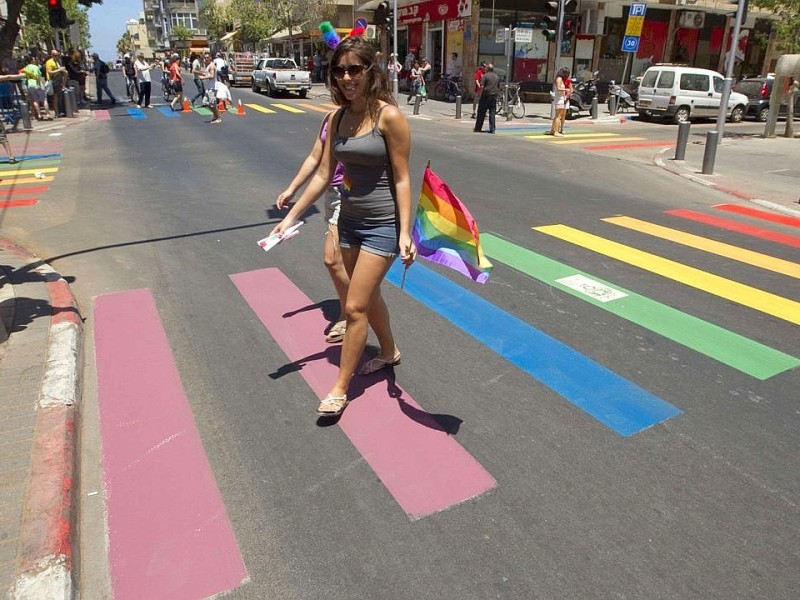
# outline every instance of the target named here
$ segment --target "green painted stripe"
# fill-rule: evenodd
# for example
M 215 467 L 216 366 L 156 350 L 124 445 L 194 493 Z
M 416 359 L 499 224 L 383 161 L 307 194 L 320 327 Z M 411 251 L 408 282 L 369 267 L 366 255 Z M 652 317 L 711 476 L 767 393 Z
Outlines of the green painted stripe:
M 210 116 L 213 114 L 211 110 L 205 107 L 196 107 L 192 109 L 195 113 L 205 116 Z
M 33 159 L 27 160 L 20 160 L 17 164 L 11 165 L 4 163 L 0 163 L 0 171 L 17 170 L 23 168 L 29 168 L 50 167 L 48 166 L 56 167 L 60 165 L 60 159 Z
M 490 259 L 503 263 L 527 275 L 676 342 L 755 378 L 763 380 L 800 365 L 799 359 L 687 314 L 636 293 L 607 282 L 591 274 L 583 272 L 511 243 L 491 234 L 482 233 L 480 239 L 483 250 Z M 602 285 L 610 287 L 628 296 L 614 300 L 603 302 L 560 283 L 555 280 L 576 275 L 582 275 Z

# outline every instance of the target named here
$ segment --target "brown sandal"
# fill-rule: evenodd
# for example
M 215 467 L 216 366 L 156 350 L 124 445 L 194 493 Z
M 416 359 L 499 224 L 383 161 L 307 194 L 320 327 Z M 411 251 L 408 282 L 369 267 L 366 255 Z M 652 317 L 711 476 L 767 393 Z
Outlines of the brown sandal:
M 349 401 L 346 394 L 339 396 L 333 396 L 329 393 L 320 403 L 317 410 L 318 415 L 328 417 L 333 417 L 341 415 Z
M 401 355 L 399 351 L 390 359 L 383 359 L 379 357 L 372 358 L 363 365 L 359 371 L 359 375 L 368 375 L 376 372 L 382 369 L 395 366 L 401 363 Z

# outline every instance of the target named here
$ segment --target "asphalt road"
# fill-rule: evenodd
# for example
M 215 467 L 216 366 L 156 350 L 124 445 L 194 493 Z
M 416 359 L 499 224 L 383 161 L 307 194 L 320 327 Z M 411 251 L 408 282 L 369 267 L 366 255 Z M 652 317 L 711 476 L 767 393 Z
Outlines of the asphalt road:
M 408 283 L 431 270 L 443 278 L 423 300 L 387 282 L 383 289 L 403 358 L 394 379 L 497 483 L 487 492 L 421 518 L 410 518 L 344 429 L 316 421 L 317 398 L 281 344 L 264 327 L 229 277 L 275 267 L 330 316 L 336 302 L 321 260 L 323 218 L 313 211 L 298 237 L 265 255 L 256 245 L 278 218 L 273 204 L 312 145 L 322 112 L 228 115 L 218 128 L 196 113 L 169 119 L 155 108 L 134 120 L 118 105 L 109 119 L 64 129 L 62 168 L 45 201 L 28 211 L 4 215 L 5 234 L 26 244 L 71 280 L 86 320 L 86 360 L 81 443 L 81 597 L 108 597 L 110 586 L 106 523 L 100 406 L 96 370 L 105 357 L 94 348 L 96 296 L 146 289 L 151 292 L 249 578 L 228 597 L 298 599 L 692 599 L 795 598 L 800 581 L 797 547 L 799 491 L 797 367 L 760 379 L 675 340 L 689 338 L 720 342 L 722 329 L 789 355 L 798 355 L 798 324 L 769 312 L 779 297 L 800 301 L 797 277 L 699 250 L 600 219 L 623 215 L 796 263 L 797 249 L 667 215 L 665 210 L 688 209 L 756 225 L 757 221 L 710 208 L 731 199 L 699 188 L 648 165 L 526 140 L 522 136 L 473 134 L 469 125 L 411 120 L 413 188 L 418 191 L 426 161 L 471 209 L 483 234 L 515 245 L 503 261 L 493 249 L 495 269 L 483 287 L 433 265 L 414 265 Z M 718 327 L 713 335 L 649 305 L 642 313 L 657 323 L 648 327 L 504 264 L 525 254 L 523 248 Z M 613 407 L 626 390 L 606 388 L 608 375 L 674 408 L 676 414 L 628 435 L 614 425 Z M 629 263 L 639 252 L 645 267 L 654 267 L 653 254 L 719 276 L 698 289 Z M 772 294 L 761 311 L 724 296 L 730 290 L 729 279 Z M 596 235 L 611 256 L 562 239 L 564 228 L 532 229 L 557 224 Z M 234 90 L 246 103 L 299 105 L 298 99 L 268 99 L 246 90 Z M 448 281 L 471 295 L 436 299 L 435 292 L 451 293 Z M 465 323 L 446 311 L 470 310 L 484 306 Z M 588 388 L 609 403 L 594 413 L 584 408 L 595 400 Z M 534 375 L 521 366 L 529 355 L 540 361 Z M 788 234 L 797 229 L 769 222 L 764 228 Z M 148 489 L 142 497 L 157 497 L 164 490 Z M 472 304 L 474 295 L 489 305 Z

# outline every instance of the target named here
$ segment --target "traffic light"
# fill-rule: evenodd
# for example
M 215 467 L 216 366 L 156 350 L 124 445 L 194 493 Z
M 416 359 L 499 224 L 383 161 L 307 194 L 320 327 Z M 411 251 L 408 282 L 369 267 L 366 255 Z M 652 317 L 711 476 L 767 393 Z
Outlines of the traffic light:
M 386 25 L 392 22 L 393 17 L 390 4 L 387 0 L 383 0 L 376 8 L 373 15 L 373 23 L 377 25 Z
M 743 0 L 744 3 L 742 9 L 742 13 L 741 22 L 742 24 L 746 21 L 748 13 L 749 7 L 749 0 Z M 729 3 L 736 5 L 738 5 L 740 0 L 729 0 Z M 735 13 L 734 16 L 735 18 Z
M 546 3 L 547 13 L 540 25 L 542 28 L 542 33 L 547 41 L 554 41 L 557 35 L 559 3 L 558 1 L 548 1 Z
M 562 34 L 562 40 L 569 40 L 577 34 L 579 30 L 579 15 L 570 14 L 565 15 L 564 20 Z
M 62 4 L 61 0 L 47 0 L 49 21 L 52 28 L 66 28 L 70 24 L 68 20 L 66 11 Z

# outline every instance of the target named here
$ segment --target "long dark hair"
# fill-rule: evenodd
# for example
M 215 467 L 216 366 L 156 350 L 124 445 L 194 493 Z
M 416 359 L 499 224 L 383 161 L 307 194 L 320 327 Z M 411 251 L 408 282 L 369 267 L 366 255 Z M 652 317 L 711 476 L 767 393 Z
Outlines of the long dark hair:
M 387 76 L 377 61 L 374 47 L 360 36 L 346 38 L 338 45 L 330 60 L 329 75 L 329 85 L 333 101 L 340 106 L 347 107 L 350 103 L 339 88 L 338 81 L 330 74 L 334 66 L 338 65 L 339 61 L 345 53 L 354 53 L 367 69 L 362 76 L 367 79 L 365 89 L 366 100 L 370 117 L 374 119 L 379 109 L 379 100 L 395 106 L 396 101 L 390 90 Z

